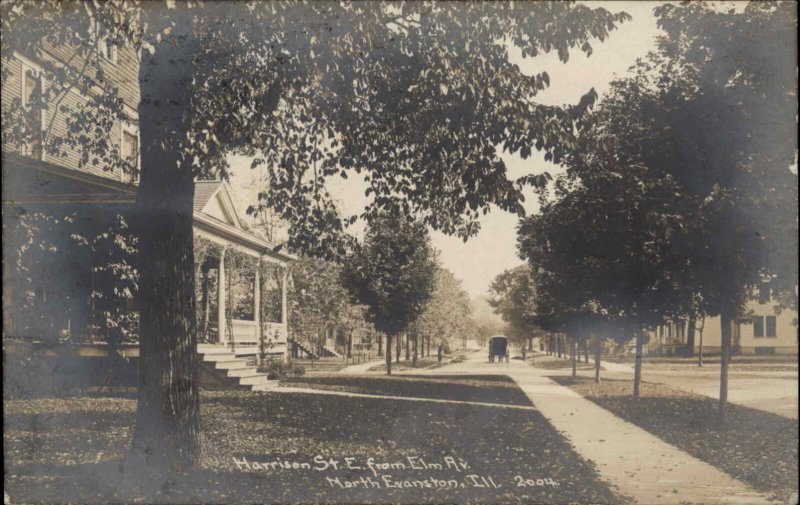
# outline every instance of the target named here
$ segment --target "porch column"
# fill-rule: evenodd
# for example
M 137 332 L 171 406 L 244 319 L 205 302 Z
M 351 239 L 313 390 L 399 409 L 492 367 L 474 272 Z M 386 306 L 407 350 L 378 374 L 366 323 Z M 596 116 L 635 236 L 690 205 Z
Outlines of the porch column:
M 226 282 L 225 269 L 225 250 L 222 249 L 219 260 L 217 291 L 217 315 L 218 337 L 218 343 L 227 344 L 226 325 L 226 299 L 225 286 Z
M 288 268 L 283 270 L 281 285 L 281 324 L 284 325 L 284 331 L 288 333 Z
M 264 345 L 263 338 L 263 330 L 261 322 L 261 315 L 260 311 L 261 307 L 261 302 L 260 298 L 261 292 L 261 285 L 260 274 L 261 260 L 259 256 L 254 273 L 253 298 L 253 309 L 254 321 L 256 329 L 256 335 L 260 348 L 263 352 Z
M 201 329 L 201 335 L 204 342 L 207 342 L 208 338 L 208 329 L 210 318 L 209 282 L 209 273 L 207 269 L 202 269 L 202 285 L 203 307 L 203 319 Z

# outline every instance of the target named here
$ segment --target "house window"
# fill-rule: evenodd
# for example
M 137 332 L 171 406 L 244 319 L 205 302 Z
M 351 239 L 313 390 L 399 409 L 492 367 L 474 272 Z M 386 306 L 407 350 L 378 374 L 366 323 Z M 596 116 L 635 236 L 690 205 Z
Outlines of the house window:
M 766 316 L 766 337 L 770 337 L 774 338 L 777 337 L 776 328 L 776 316 Z
M 754 338 L 760 338 L 764 337 L 764 318 L 760 316 L 755 316 L 753 321 L 754 327 Z
M 754 338 L 760 338 L 765 337 L 772 338 L 777 338 L 776 316 L 755 316 L 753 320 L 754 328 Z
M 127 167 L 121 176 L 123 180 L 134 183 L 138 182 L 139 178 L 139 144 L 138 133 L 134 128 L 123 126 L 121 142 L 121 156 Z
M 114 64 L 116 64 L 118 60 L 118 48 L 115 42 L 108 37 L 108 29 L 98 22 L 95 27 L 97 50 L 104 59 Z
M 23 106 L 25 110 L 25 126 L 26 132 L 30 132 L 30 140 L 23 148 L 23 154 L 34 157 L 41 160 L 42 154 L 42 136 L 44 125 L 44 110 L 40 102 L 43 96 L 43 85 L 41 75 L 36 71 L 23 64 L 22 94 L 23 102 Z

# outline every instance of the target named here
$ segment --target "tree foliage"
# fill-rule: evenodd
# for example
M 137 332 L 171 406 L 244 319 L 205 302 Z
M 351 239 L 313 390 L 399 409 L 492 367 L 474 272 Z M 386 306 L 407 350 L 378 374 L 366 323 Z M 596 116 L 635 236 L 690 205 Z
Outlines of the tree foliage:
M 345 285 L 359 302 L 367 306 L 367 312 L 377 329 L 391 336 L 401 333 L 422 314 L 434 291 L 437 268 L 428 232 L 424 225 L 397 214 L 386 214 L 369 226 L 363 241 L 343 264 L 342 277 Z
M 538 322 L 536 310 L 536 286 L 534 273 L 530 265 L 522 265 L 500 273 L 492 282 L 489 289 L 490 293 L 489 304 L 507 325 L 506 331 L 509 337 L 524 342 L 533 337 L 534 333 L 541 328 Z
M 714 315 L 725 312 L 740 315 L 748 287 L 766 281 L 775 292 L 787 294 L 796 307 L 797 265 L 797 198 L 796 143 L 788 140 L 796 137 L 797 91 L 795 52 L 796 10 L 790 3 L 750 2 L 740 11 L 718 11 L 702 5 L 662 6 L 656 12 L 667 35 L 661 42 L 654 63 L 660 80 L 655 91 L 663 113 L 663 149 L 647 160 L 648 165 L 672 176 L 692 200 L 692 209 L 700 215 L 692 229 L 686 255 L 691 258 L 690 279 L 703 296 L 704 312 Z M 753 32 L 765 35 L 752 38 Z
M 48 96 L 30 106 L 49 107 L 67 87 L 100 85 L 104 93 L 86 94 L 102 101 L 70 113 L 76 127 L 66 136 L 47 135 L 48 148 L 56 152 L 59 141 L 95 149 L 86 159 L 110 169 L 113 144 L 90 142 L 84 131 L 100 121 L 86 114 L 121 115 L 121 103 L 113 79 L 103 72 L 95 42 L 94 21 L 106 26 L 109 40 L 135 45 L 147 54 L 176 43 L 190 59 L 194 87 L 187 130 L 177 146 L 192 160 L 197 176 L 227 168 L 226 155 L 234 152 L 252 157 L 254 166 L 265 164 L 269 176 L 260 200 L 290 222 L 293 247 L 327 255 L 340 249 L 339 235 L 354 216 L 339 216 L 325 188 L 330 178 L 354 176 L 365 179 L 372 199 L 361 216 L 369 219 L 396 205 L 437 229 L 467 237 L 477 232 L 477 217 L 491 204 L 521 214 L 522 187 L 542 182 L 534 177 L 510 180 L 497 148 L 529 157 L 533 149 L 545 151 L 549 159 L 560 160 L 574 140 L 572 125 L 596 98 L 592 91 L 579 104 L 565 109 L 537 104 L 534 96 L 551 84 L 547 73 L 525 75 L 508 58 L 509 47 L 517 46 L 527 58 L 554 51 L 566 62 L 572 49 L 592 54 L 591 39 L 603 40 L 627 15 L 570 3 L 392 3 L 255 2 L 246 4 L 180 4 L 174 9 L 131 1 L 97 4 L 29 3 L 18 1 L 4 4 L 3 58 L 10 58 L 15 49 L 35 56 L 43 51 L 39 40 L 76 47 L 76 66 L 47 65 L 48 80 L 65 84 L 46 88 Z M 18 144 L 27 134 L 15 131 Z
M 440 266 L 436 267 L 433 291 L 422 312 L 415 322 L 415 328 L 419 336 L 436 345 L 440 342 L 452 342 L 456 339 L 471 334 L 473 323 L 471 317 L 471 307 L 468 293 L 463 288 L 460 281 L 448 270 Z
M 557 199 L 546 203 L 541 214 L 524 220 L 520 226 L 520 252 L 542 271 L 542 289 L 537 292 L 557 323 L 562 324 L 594 307 L 607 323 L 625 324 L 632 330 L 655 326 L 671 319 L 706 314 L 723 316 L 723 353 L 727 353 L 732 319 L 742 314 L 749 288 L 766 282 L 785 304 L 796 304 L 797 268 L 797 199 L 796 144 L 786 141 L 796 129 L 796 79 L 791 42 L 796 24 L 792 5 L 775 3 L 750 3 L 740 10 L 721 11 L 706 4 L 663 5 L 654 10 L 666 35 L 660 39 L 658 50 L 633 66 L 630 77 L 617 81 L 595 111 L 585 117 L 577 147 L 565 157 L 566 174 L 555 183 Z M 751 35 L 761 26 L 770 33 L 756 40 Z M 723 359 L 723 405 L 727 359 Z
M 353 303 L 350 295 L 342 281 L 342 268 L 337 264 L 316 258 L 303 257 L 291 265 L 292 287 L 289 293 L 289 324 L 294 337 L 314 343 L 321 343 L 326 330 L 339 327 L 346 329 L 367 325 L 362 307 Z
M 200 455 L 198 394 L 196 389 L 194 275 L 191 221 L 194 177 L 218 173 L 224 177 L 229 154 L 242 154 L 265 166 L 270 177 L 259 200 L 291 223 L 290 246 L 326 257 L 342 256 L 348 244 L 345 227 L 359 216 L 340 216 L 324 186 L 329 178 L 357 176 L 367 181 L 372 200 L 361 215 L 371 223 L 387 212 L 415 213 L 427 226 L 468 237 L 477 231 L 477 216 L 492 205 L 521 213 L 522 186 L 540 183 L 540 178 L 509 179 L 497 148 L 528 157 L 535 148 L 557 161 L 574 140 L 574 124 L 596 97 L 591 91 L 575 107 L 561 108 L 536 104 L 535 94 L 550 84 L 547 74 L 524 75 L 508 58 L 509 46 L 521 48 L 524 57 L 554 52 L 565 62 L 573 49 L 591 53 L 590 38 L 603 39 L 628 16 L 573 3 L 289 2 L 75 2 L 15 0 L 1 4 L 3 36 L 0 54 L 5 65 L 18 52 L 42 62 L 48 91 L 3 119 L 3 142 L 21 147 L 36 142 L 40 132 L 26 131 L 24 117 L 51 106 L 68 116 L 66 133 L 44 132 L 43 149 L 59 156 L 65 144 L 82 150 L 82 160 L 106 168 L 122 163 L 103 126 L 126 117 L 114 74 L 105 70 L 98 50 L 100 33 L 112 43 L 141 50 L 138 115 L 141 143 L 141 175 L 137 213 L 131 223 L 146 261 L 140 270 L 142 383 L 134 445 L 141 454 L 164 456 L 166 466 L 190 465 Z M 70 111 L 59 99 L 75 88 L 88 98 L 86 106 Z M 62 66 L 46 57 L 47 46 L 74 50 Z
M 97 223 L 85 223 L 73 212 L 54 213 L 32 212 L 16 209 L 15 215 L 4 217 L 4 233 L 19 246 L 16 251 L 7 251 L 7 274 L 13 281 L 13 289 L 8 293 L 10 303 L 14 304 L 14 334 L 47 340 L 92 341 L 103 341 L 114 347 L 124 342 L 138 341 L 138 315 L 133 301 L 138 290 L 137 241 L 123 215 L 112 215 Z

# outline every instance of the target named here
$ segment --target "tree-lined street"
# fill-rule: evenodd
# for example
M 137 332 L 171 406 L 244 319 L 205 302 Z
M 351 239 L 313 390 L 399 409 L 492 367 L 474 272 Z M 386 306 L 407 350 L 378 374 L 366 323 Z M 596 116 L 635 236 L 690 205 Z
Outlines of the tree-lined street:
M 524 362 L 512 361 L 503 372 L 513 379 L 534 405 L 575 447 L 578 453 L 595 463 L 602 478 L 624 494 L 632 497 L 638 503 L 682 503 L 688 500 L 703 503 L 768 503 L 767 494 L 754 492 L 752 488 L 731 478 L 710 465 L 694 458 L 635 426 L 624 421 L 548 378 L 550 371 L 541 371 Z M 482 353 L 475 353 L 465 362 L 454 366 L 441 373 L 480 374 L 493 374 L 497 372 L 496 367 L 486 362 Z
M 797 6 L 790 2 L 507 2 L 254 0 L 245 2 L 4 0 L 0 5 L 2 78 L 4 431 L 6 503 L 471 503 L 733 504 L 797 503 L 798 291 Z

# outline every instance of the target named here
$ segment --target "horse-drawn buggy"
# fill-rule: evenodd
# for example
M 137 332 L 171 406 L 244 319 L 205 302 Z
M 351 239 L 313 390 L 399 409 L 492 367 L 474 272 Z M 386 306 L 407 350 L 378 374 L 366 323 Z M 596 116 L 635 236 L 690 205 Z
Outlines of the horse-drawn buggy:
M 507 337 L 499 335 L 491 337 L 488 342 L 489 350 L 489 363 L 494 363 L 496 359 L 500 362 L 504 361 L 509 363 L 509 349 Z

